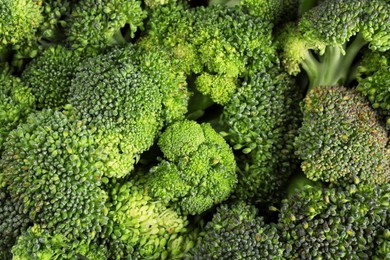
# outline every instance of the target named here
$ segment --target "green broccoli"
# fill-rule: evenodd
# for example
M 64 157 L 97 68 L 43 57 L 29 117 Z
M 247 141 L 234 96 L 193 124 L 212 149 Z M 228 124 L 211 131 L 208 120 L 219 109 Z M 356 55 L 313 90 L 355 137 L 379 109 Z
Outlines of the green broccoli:
M 374 260 L 389 259 L 390 257 L 390 229 L 388 228 L 386 228 L 375 242 L 375 243 L 377 246 L 375 250 L 375 253 L 373 257 Z
M 85 122 L 80 120 L 76 120 L 73 111 L 69 110 L 64 113 L 52 110 L 44 110 L 32 114 L 27 118 L 26 122 L 10 133 L 4 145 L 4 150 L 0 163 L 1 170 L 0 175 L 1 185 L 6 187 L 9 192 L 11 201 L 16 205 L 20 205 L 20 212 L 27 215 L 31 222 L 42 226 L 50 232 L 59 232 L 69 239 L 86 238 L 91 238 L 95 237 L 107 220 L 107 209 L 104 204 L 107 197 L 106 193 L 100 188 L 103 173 L 102 166 L 107 163 L 99 146 L 95 142 L 93 130 L 87 129 Z
M 389 215 L 388 200 L 390 189 L 389 185 L 376 186 L 368 185 L 352 185 L 345 187 L 322 187 L 306 185 L 292 196 L 282 201 L 282 205 L 279 213 L 278 228 L 280 236 L 279 240 L 284 244 L 285 251 L 283 257 L 287 259 L 342 259 L 346 258 L 357 259 L 369 259 L 373 256 L 375 245 L 374 241 L 379 237 L 387 224 Z
M 295 141 L 296 153 L 302 161 L 301 168 L 310 180 L 343 184 L 364 182 L 375 183 L 384 183 L 390 181 L 390 151 L 387 146 L 389 141 L 386 130 L 379 117 L 371 107 L 368 101 L 355 90 L 342 87 L 319 87 L 311 90 L 305 98 L 303 106 L 303 122 Z
M 38 109 L 49 108 L 61 108 L 69 102 L 70 89 L 71 81 L 74 76 L 76 68 L 81 62 L 82 58 L 77 52 L 71 51 L 60 45 L 56 45 L 47 49 L 39 56 L 29 63 L 27 67 L 22 74 L 22 80 L 30 87 L 32 92 L 36 98 Z
M 124 48 L 117 48 L 106 54 L 97 55 L 86 60 L 76 69 L 75 77 L 72 81 L 70 89 L 70 101 L 81 118 L 87 122 L 90 128 L 96 128 L 99 133 L 99 143 L 107 148 L 107 154 L 112 160 L 112 165 L 106 165 L 110 169 L 104 172 L 110 177 L 122 177 L 130 173 L 134 165 L 139 159 L 140 154 L 152 146 L 157 135 L 165 123 L 184 118 L 187 104 L 188 94 L 185 88 L 185 79 L 175 68 L 170 66 L 170 60 L 165 55 L 165 51 L 148 52 L 141 48 L 137 49 L 131 45 Z
M 108 216 L 109 220 L 102 233 L 105 238 L 105 242 L 109 249 L 108 258 L 113 259 L 127 259 L 130 257 L 137 259 L 177 259 L 192 247 L 194 243 L 186 237 L 188 222 L 185 216 L 180 215 L 173 209 L 165 206 L 163 202 L 153 199 L 148 193 L 148 187 L 138 184 L 135 178 L 121 183 L 117 183 L 113 185 L 109 192 L 109 198 L 108 202 L 109 212 Z
M 298 88 L 291 77 L 280 69 L 275 67 L 267 71 L 259 72 L 244 82 L 232 99 L 224 108 L 221 119 L 224 137 L 233 148 L 241 152 L 237 154 L 238 168 L 238 186 L 234 195 L 242 199 L 251 199 L 262 203 L 280 199 L 283 195 L 283 191 L 289 176 L 298 167 L 298 163 L 293 153 L 293 141 L 299 127 L 301 114 L 299 108 L 299 102 L 304 94 Z
M 112 45 L 124 45 L 129 39 L 126 38 L 133 37 L 136 30 L 143 25 L 143 19 L 146 18 L 146 12 L 141 8 L 142 1 L 138 0 L 125 1 L 123 0 L 87 0 L 83 1 L 77 1 L 72 7 L 70 14 L 66 20 L 66 38 L 73 48 L 79 51 L 85 51 L 91 53 L 97 53 Z M 122 35 L 121 29 L 125 27 L 125 25 L 129 25 L 129 31 L 127 36 Z
M 390 51 L 382 53 L 378 52 L 367 51 L 364 55 L 361 62 L 359 64 L 357 70 L 357 82 L 358 80 L 357 90 L 361 92 L 365 96 L 367 96 L 373 107 L 377 110 L 382 114 L 388 116 L 390 115 L 390 94 L 388 88 L 390 80 Z M 390 120 L 388 120 L 387 124 L 390 124 Z
M 24 122 L 29 113 L 35 110 L 35 99 L 32 93 L 30 88 L 26 87 L 19 78 L 12 75 L 7 67 L 0 66 L 0 156 L 3 149 L 4 142 L 5 142 L 10 131 L 17 127 L 20 123 Z
M 197 246 L 190 250 L 186 259 L 255 259 L 282 259 L 284 249 L 283 245 L 279 240 L 278 231 L 275 224 L 266 224 L 264 218 L 257 215 L 257 209 L 253 206 L 239 201 L 231 204 L 223 204 L 218 208 L 211 221 L 206 224 L 201 240 Z
M 203 212 L 210 208 L 214 205 L 227 199 L 234 189 L 237 181 L 236 170 L 236 165 L 232 149 L 228 146 L 223 138 L 208 124 L 199 124 L 193 121 L 185 120 L 187 121 L 180 121 L 169 126 L 161 135 L 158 144 L 164 155 L 165 159 L 151 169 L 148 175 L 145 176 L 143 181 L 148 188 L 151 196 L 167 204 L 172 204 L 180 210 L 184 214 L 198 214 Z
M 351 70 L 354 61 L 360 50 L 367 45 L 371 50 L 385 51 L 390 49 L 390 43 L 389 39 L 390 25 L 389 21 L 390 11 L 386 3 L 380 0 L 331 0 L 327 1 L 322 1 L 316 6 L 305 12 L 298 22 L 287 25 L 285 29 L 279 35 L 279 42 L 283 51 L 282 55 L 284 63 L 289 73 L 295 75 L 301 71 L 300 65 L 307 74 L 309 79 L 309 89 L 315 87 L 324 85 L 329 86 L 346 84 L 350 78 Z

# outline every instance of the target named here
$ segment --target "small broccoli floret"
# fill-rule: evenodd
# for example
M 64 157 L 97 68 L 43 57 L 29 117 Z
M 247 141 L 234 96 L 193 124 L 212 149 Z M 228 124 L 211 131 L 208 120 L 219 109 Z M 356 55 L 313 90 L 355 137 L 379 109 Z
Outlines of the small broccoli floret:
M 162 202 L 177 205 L 183 214 L 198 214 L 204 212 L 212 206 L 226 199 L 233 191 L 237 180 L 235 171 L 236 165 L 233 153 L 231 149 L 220 135 L 214 131 L 210 125 L 205 123 L 200 125 L 193 121 L 186 120 L 175 123 L 167 128 L 160 138 L 158 144 L 164 154 L 165 158 L 161 163 L 151 169 L 144 181 L 149 189 L 151 195 Z
M 289 176 L 299 166 L 293 154 L 293 141 L 300 124 L 300 116 L 299 103 L 303 94 L 297 88 L 293 79 L 277 67 L 264 72 L 259 72 L 244 82 L 232 99 L 224 108 L 221 121 L 224 130 L 222 133 L 232 147 L 242 153 L 237 153 L 238 169 L 238 186 L 235 193 L 239 199 L 251 199 L 263 202 L 268 202 L 269 198 L 280 199 L 283 194 L 282 189 Z
M 7 140 L 7 137 L 10 131 L 17 127 L 20 123 L 24 122 L 29 113 L 35 109 L 35 99 L 31 92 L 31 89 L 27 87 L 21 82 L 20 78 L 10 75 L 7 69 L 0 66 L 0 70 L 5 69 L 2 71 L 0 71 L 0 155 L 2 151 L 4 142 Z
M 35 38 L 35 34 L 42 20 L 41 6 L 39 1 L 23 0 L 0 0 L 0 48 L 7 45 L 13 45 L 18 46 L 24 42 L 28 42 Z
M 67 40 L 71 45 L 73 49 L 94 53 L 98 52 L 112 45 L 122 45 L 126 43 L 129 37 L 133 37 L 136 30 L 143 24 L 143 20 L 146 16 L 146 12 L 141 7 L 142 1 L 138 0 L 132 0 L 128 1 L 120 0 L 87 0 L 83 1 L 79 1 L 72 6 L 71 12 L 67 20 L 67 25 L 66 30 Z M 125 25 L 129 25 L 129 35 L 124 37 L 120 31 Z
M 384 115 L 389 116 L 390 114 L 390 93 L 388 89 L 388 86 L 390 78 L 390 51 L 384 52 L 385 53 L 367 51 L 364 55 L 362 60 L 357 69 L 357 78 L 358 82 L 357 89 L 359 91 L 365 96 L 367 96 L 373 107 L 378 110 Z M 388 125 L 390 122 L 388 120 Z
M 188 96 L 184 82 L 184 77 L 170 67 L 169 60 L 164 60 L 164 54 L 159 52 L 143 54 L 143 49 L 138 50 L 132 46 L 120 49 L 116 49 L 106 54 L 98 55 L 87 60 L 77 68 L 75 77 L 71 85 L 70 91 L 71 95 L 70 100 L 82 119 L 86 120 L 89 126 L 97 129 L 100 137 L 99 143 L 107 148 L 105 154 L 111 158 L 112 164 L 106 165 L 110 169 L 104 172 L 110 177 L 122 177 L 130 173 L 140 154 L 152 146 L 157 135 L 166 122 L 171 122 L 184 117 Z
M 388 166 L 390 162 L 390 154 L 387 146 L 389 141 L 386 130 L 379 117 L 370 105 L 368 101 L 355 90 L 342 87 L 321 87 L 310 90 L 305 100 L 303 107 L 303 122 L 295 141 L 296 153 L 303 161 L 301 165 L 303 171 L 309 179 L 342 184 L 363 182 L 376 183 L 384 183 L 390 181 L 390 170 Z
M 309 88 L 325 85 L 325 86 L 342 85 L 346 83 L 351 72 L 351 68 L 355 58 L 364 45 L 373 50 L 385 51 L 390 48 L 389 36 L 390 28 L 389 22 L 390 12 L 387 4 L 380 0 L 331 0 L 329 1 L 323 1 L 318 5 L 305 12 L 299 20 L 297 24 L 286 26 L 283 33 L 280 34 L 279 41 L 281 43 L 283 51 L 283 61 L 289 73 L 296 75 L 300 70 L 300 66 L 305 70 L 309 78 Z
M 381 235 L 379 235 L 379 238 L 375 241 L 376 245 L 375 253 L 373 257 L 374 260 L 377 260 L 386 259 L 390 258 L 390 230 L 389 228 L 385 228 L 387 229 L 383 230 Z
M 86 127 L 85 121 L 76 120 L 71 110 L 66 113 L 50 110 L 30 114 L 26 122 L 10 133 L 4 146 L 4 151 L 2 156 L 0 178 L 7 187 L 12 201 L 21 207 L 21 212 L 27 215 L 31 221 L 42 226 L 50 232 L 59 232 L 70 239 L 77 238 L 93 238 L 106 222 L 107 209 L 104 204 L 106 197 L 105 193 L 100 187 L 102 175 L 102 167 L 106 162 L 102 153 L 94 139 L 94 132 Z
M 167 207 L 161 202 L 152 198 L 148 193 L 148 188 L 138 184 L 134 179 L 123 183 L 114 184 L 109 193 L 110 198 L 108 203 L 109 211 L 109 221 L 103 232 L 109 252 L 108 257 L 111 259 L 127 259 L 130 257 L 137 259 L 174 259 L 178 258 L 191 248 L 195 242 L 186 239 L 185 234 L 186 236 L 188 221 L 185 216 L 179 215 L 176 211 L 171 208 Z
M 284 249 L 283 244 L 279 242 L 278 230 L 274 224 L 266 224 L 263 217 L 257 216 L 257 211 L 255 207 L 241 201 L 231 204 L 224 204 L 219 207 L 214 215 L 212 220 L 206 224 L 202 238 L 198 245 L 189 251 L 189 256 L 185 259 L 282 259 Z
M 101 248 L 95 245 L 91 241 L 87 240 L 78 241 L 69 239 L 65 236 L 61 234 L 52 234 L 39 225 L 35 225 L 31 227 L 19 237 L 17 242 L 12 249 L 12 259 L 17 260 L 42 259 L 42 260 L 49 259 L 90 259 L 103 260 L 107 259 L 105 248 Z
M 375 240 L 380 235 L 389 218 L 388 201 L 390 189 L 388 185 L 376 186 L 361 185 L 359 186 L 351 185 L 345 188 L 335 187 L 320 188 L 316 186 L 306 186 L 293 196 L 283 201 L 280 211 L 278 226 L 280 233 L 280 241 L 286 244 L 283 256 L 287 259 L 329 259 L 342 258 L 371 259 L 374 253 Z
M 46 50 L 38 57 L 31 62 L 23 72 L 22 76 L 22 80 L 30 87 L 32 92 L 36 98 L 37 104 L 37 108 L 41 109 L 46 108 L 60 108 L 69 102 L 70 89 L 71 81 L 74 76 L 76 68 L 81 62 L 81 57 L 77 52 L 71 51 L 60 45 L 57 45 Z

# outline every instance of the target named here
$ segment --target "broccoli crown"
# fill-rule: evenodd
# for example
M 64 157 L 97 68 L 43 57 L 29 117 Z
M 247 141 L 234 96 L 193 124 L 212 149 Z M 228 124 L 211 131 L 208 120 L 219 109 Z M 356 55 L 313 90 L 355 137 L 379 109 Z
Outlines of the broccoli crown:
M 216 103 L 226 104 L 237 89 L 237 78 L 247 73 L 246 64 L 253 60 L 258 60 L 258 66 L 267 67 L 276 60 L 274 48 L 271 43 L 271 34 L 272 24 L 244 13 L 240 8 L 231 8 L 224 6 L 216 5 L 209 7 L 188 8 L 182 4 L 174 4 L 160 7 L 155 9 L 148 24 L 148 33 L 144 40 L 153 41 L 157 44 L 166 46 L 171 49 L 175 57 L 181 60 L 183 69 L 188 73 L 196 75 L 195 86 L 200 92 L 211 97 Z
M 12 259 L 11 250 L 12 246 L 16 243 L 17 238 L 21 235 L 22 231 L 26 230 L 31 223 L 30 219 L 26 215 L 22 213 L 22 208 L 20 204 L 15 202 L 11 200 L 10 196 L 6 188 L 0 188 L 0 259 Z
M 134 163 L 139 160 L 139 155 L 153 145 L 156 136 L 164 123 L 173 121 L 182 118 L 186 110 L 188 95 L 184 83 L 184 79 L 177 70 L 169 70 L 169 59 L 164 66 L 164 51 L 159 57 L 158 52 L 142 54 L 142 48 L 139 52 L 131 46 L 121 49 L 116 49 L 106 54 L 98 55 L 87 60 L 76 69 L 76 73 L 70 89 L 71 94 L 70 101 L 79 113 L 80 117 L 87 121 L 89 126 L 97 129 L 100 134 L 100 144 L 107 147 L 106 155 L 112 159 L 112 164 L 106 166 L 111 168 L 104 172 L 111 177 L 121 177 L 127 175 L 133 168 Z
M 95 245 L 88 240 L 77 241 L 73 241 L 61 234 L 52 234 L 39 225 L 35 225 L 31 227 L 18 238 L 17 243 L 13 246 L 12 251 L 13 258 L 11 259 L 17 260 L 40 259 L 88 259 L 104 260 L 108 258 L 105 257 L 106 252 L 104 248 L 101 248 Z
M 145 178 L 145 183 L 149 187 L 151 195 L 165 203 L 172 203 L 178 206 L 181 211 L 185 214 L 196 214 L 204 212 L 212 206 L 228 198 L 234 189 L 237 180 L 235 171 L 236 165 L 233 153 L 231 149 L 220 135 L 207 123 L 199 124 L 193 121 L 186 120 L 177 122 L 169 126 L 161 136 L 158 142 L 160 148 L 164 154 L 165 159 L 157 165 L 153 167 Z
M 238 183 L 236 193 L 239 198 L 248 199 L 264 200 L 271 197 L 276 198 L 276 194 L 283 195 L 280 191 L 291 172 L 296 168 L 297 163 L 293 153 L 293 143 L 294 137 L 299 127 L 300 118 L 299 101 L 302 95 L 297 88 L 293 79 L 280 69 L 274 68 L 264 72 L 259 72 L 252 77 L 248 81 L 244 81 L 232 99 L 224 108 L 221 120 L 224 130 L 223 135 L 234 149 L 242 151 L 242 155 L 238 155 L 239 166 Z
M 0 46 L 11 45 L 18 45 L 35 38 L 35 34 L 41 22 L 42 18 L 41 10 L 41 6 L 39 1 L 24 0 L 0 0 Z
M 56 45 L 47 49 L 39 56 L 32 61 L 23 72 L 22 76 L 22 80 L 30 87 L 32 92 L 36 98 L 37 104 L 37 108 L 41 109 L 46 108 L 60 108 L 68 103 L 71 80 L 74 76 L 76 67 L 81 63 L 81 57 L 78 53 L 71 51 L 60 45 Z
M 95 53 L 100 51 L 111 45 L 123 44 L 127 41 L 121 33 L 121 28 L 128 24 L 130 31 L 130 37 L 134 36 L 134 32 L 143 24 L 143 20 L 146 16 L 146 12 L 141 7 L 142 1 L 136 0 L 126 1 L 128 0 L 87 0 L 83 1 L 79 1 L 71 7 L 72 9 L 67 21 L 66 31 L 67 39 L 74 49 Z
M 187 250 L 194 243 L 185 239 L 186 227 L 188 224 L 186 217 L 180 215 L 172 209 L 166 206 L 161 202 L 152 198 L 148 194 L 148 188 L 138 184 L 133 180 L 122 182 L 113 185 L 109 193 L 109 200 L 107 204 L 109 208 L 109 221 L 103 232 L 109 251 L 108 257 L 111 259 L 126 259 L 134 257 L 130 259 L 168 259 L 177 258 Z
M 7 140 L 1 162 L 2 171 L 0 177 L 3 184 L 7 185 L 12 201 L 21 207 L 20 211 L 28 216 L 31 221 L 42 226 L 52 232 L 58 232 L 69 238 L 93 238 L 106 221 L 107 209 L 104 204 L 107 195 L 99 188 L 102 174 L 99 166 L 105 163 L 101 158 L 101 153 L 95 144 L 93 132 L 86 128 L 85 122 L 75 119 L 70 110 L 67 114 L 51 110 L 44 110 L 30 115 L 26 122 L 10 133 Z
M 266 224 L 262 217 L 257 216 L 257 209 L 253 206 L 239 201 L 231 204 L 223 204 L 218 208 L 211 221 L 207 223 L 204 229 L 204 233 L 200 242 L 194 248 L 189 251 L 187 259 L 281 259 L 284 250 L 283 245 L 279 240 L 278 231 L 275 225 L 271 224 Z
M 2 151 L 4 143 L 7 139 L 9 132 L 15 128 L 26 119 L 27 115 L 35 109 L 35 99 L 30 89 L 21 82 L 20 78 L 10 75 L 7 70 L 3 70 L 5 71 L 0 71 L 0 155 Z
M 342 87 L 319 87 L 311 90 L 305 98 L 303 106 L 303 122 L 295 141 L 296 153 L 303 161 L 301 165 L 302 169 L 309 179 L 342 184 L 362 182 L 375 183 L 384 183 L 390 181 L 389 156 L 387 132 L 379 117 L 370 105 L 368 101 L 355 90 Z
M 69 15 L 70 11 L 71 1 L 55 0 L 42 0 L 42 13 L 43 19 L 41 24 L 39 28 L 39 33 L 42 38 L 55 42 L 59 42 L 62 38 L 63 30 L 66 24 L 65 17 Z
M 383 114 L 387 116 L 390 115 L 390 94 L 388 90 L 388 87 L 390 79 L 390 51 L 385 52 L 383 53 L 367 51 L 364 55 L 362 60 L 357 70 L 357 78 L 358 82 L 357 89 L 359 91 L 368 98 L 374 108 L 378 110 Z
M 351 185 L 345 188 L 337 187 L 326 187 L 322 188 L 311 186 L 306 186 L 290 198 L 283 201 L 280 211 L 278 226 L 280 233 L 280 240 L 286 244 L 285 248 L 284 257 L 288 259 L 340 259 L 344 258 L 359 259 L 370 259 L 374 251 L 374 241 L 381 233 L 389 217 L 388 200 L 390 189 L 389 185 L 377 186 L 361 185 L 359 186 Z
M 379 237 L 376 242 L 377 247 L 376 247 L 374 256 L 373 257 L 374 260 L 386 259 L 390 258 L 390 229 L 388 228 L 386 228 Z

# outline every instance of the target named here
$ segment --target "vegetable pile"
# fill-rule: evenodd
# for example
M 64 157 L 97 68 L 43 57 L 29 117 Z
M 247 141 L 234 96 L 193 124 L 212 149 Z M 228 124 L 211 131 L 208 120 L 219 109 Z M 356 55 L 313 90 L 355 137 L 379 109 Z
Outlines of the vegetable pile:
M 390 259 L 390 0 L 202 0 L 0 0 L 0 259 L 31 260 L 65 259 L 112 260 L 129 259 Z

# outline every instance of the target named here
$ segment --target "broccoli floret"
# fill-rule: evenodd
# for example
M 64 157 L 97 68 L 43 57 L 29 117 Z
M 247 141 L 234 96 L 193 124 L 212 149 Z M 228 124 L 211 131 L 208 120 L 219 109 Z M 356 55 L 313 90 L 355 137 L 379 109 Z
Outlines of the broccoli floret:
M 297 87 L 294 80 L 287 74 L 278 68 L 274 68 L 264 72 L 259 72 L 244 82 L 232 99 L 224 108 L 221 120 L 224 130 L 222 134 L 233 148 L 241 152 L 237 154 L 238 168 L 238 186 L 235 193 L 238 198 L 245 199 L 251 199 L 261 202 L 268 202 L 269 198 L 279 200 L 283 195 L 283 189 L 289 175 L 299 167 L 293 154 L 293 141 L 300 124 L 301 113 L 299 109 L 299 102 L 304 94 Z
M 108 202 L 109 212 L 109 221 L 103 232 L 107 246 L 109 249 L 109 259 L 142 259 L 177 259 L 186 252 L 193 246 L 194 242 L 185 237 L 187 230 L 188 221 L 185 216 L 179 215 L 176 211 L 171 208 L 167 207 L 161 202 L 152 198 L 148 193 L 148 187 L 137 184 L 135 179 L 115 184 L 114 184 L 109 193 L 110 198 Z
M 23 72 L 22 76 L 22 80 L 30 87 L 32 92 L 36 98 L 38 109 L 49 108 L 61 108 L 69 102 L 70 89 L 71 81 L 74 76 L 76 68 L 81 62 L 82 58 L 77 52 L 71 51 L 60 45 L 56 45 L 46 50 L 39 56 L 32 61 Z
M 305 12 L 299 20 L 297 24 L 289 24 L 280 35 L 279 40 L 283 50 L 283 61 L 289 73 L 296 75 L 300 70 L 300 65 L 306 72 L 309 79 L 309 88 L 323 85 L 332 86 L 337 84 L 342 85 L 347 83 L 353 62 L 362 47 L 367 45 L 371 50 L 385 51 L 390 48 L 389 36 L 390 28 L 389 17 L 390 19 L 390 12 L 387 4 L 380 0 L 332 0 L 328 1 L 323 1 L 318 5 Z
M 21 82 L 20 78 L 11 75 L 8 69 L 0 66 L 0 70 L 4 69 L 0 73 L 0 156 L 3 149 L 3 145 L 6 140 L 8 135 L 10 131 L 17 127 L 20 123 L 24 122 L 29 113 L 31 113 L 35 108 L 35 99 L 32 93 L 31 94 L 31 89 L 27 87 Z
M 237 77 L 243 77 L 250 72 L 246 65 L 253 60 L 257 60 L 258 66 L 266 67 L 271 65 L 276 60 L 275 51 L 271 42 L 272 25 L 267 21 L 246 14 L 239 8 L 233 8 L 217 5 L 209 7 L 188 8 L 185 4 L 174 4 L 156 8 L 152 13 L 151 18 L 147 25 L 148 30 L 142 41 L 152 42 L 156 45 L 162 45 L 168 47 L 176 58 L 180 60 L 184 71 L 188 74 L 195 77 L 194 85 L 200 92 L 211 97 L 215 103 L 226 104 L 237 89 Z
M 388 166 L 390 162 L 390 155 L 388 147 L 389 141 L 386 130 L 379 117 L 367 100 L 354 89 L 349 89 L 342 87 L 321 87 L 312 89 L 305 98 L 303 106 L 303 122 L 295 141 L 296 153 L 303 161 L 301 165 L 303 171 L 309 179 L 342 184 L 365 182 L 374 183 L 384 183 L 390 181 L 390 170 Z
M 338 187 L 322 187 L 308 185 L 291 197 L 283 201 L 280 209 L 278 227 L 280 234 L 280 241 L 285 244 L 284 258 L 289 259 L 341 259 L 345 258 L 358 259 L 372 259 L 376 238 L 381 234 L 389 217 L 388 200 L 390 189 L 389 185 L 377 186 L 362 185 L 358 186 L 352 185 L 344 188 Z
M 279 240 L 278 231 L 275 224 L 266 224 L 263 217 L 257 216 L 257 211 L 255 207 L 240 201 L 232 203 L 232 205 L 226 204 L 221 205 L 213 216 L 212 220 L 206 224 L 201 240 L 197 246 L 189 251 L 187 259 L 278 259 L 282 259 L 284 249 L 282 244 Z
M 169 59 L 165 60 L 164 51 L 153 53 L 129 46 L 121 49 L 116 49 L 106 54 L 97 55 L 85 61 L 76 69 L 76 73 L 70 89 L 71 96 L 70 101 L 79 114 L 80 118 L 87 121 L 89 127 L 96 128 L 100 135 L 99 143 L 107 148 L 106 155 L 111 157 L 112 165 L 105 165 L 110 168 L 105 172 L 110 177 L 122 177 L 130 173 L 134 165 L 139 159 L 139 155 L 151 147 L 158 133 L 165 123 L 174 121 L 183 118 L 186 111 L 188 94 L 185 88 L 184 76 L 170 66 Z
M 390 257 L 390 229 L 388 228 L 386 228 L 375 242 L 376 246 L 375 251 L 375 253 L 373 257 L 374 260 L 389 259 Z
M 116 45 L 123 45 L 133 36 L 138 27 L 142 26 L 143 20 L 146 16 L 146 12 L 141 7 L 142 1 L 138 0 L 86 0 L 78 2 L 72 6 L 71 12 L 67 20 L 66 32 L 67 40 L 71 45 L 73 49 L 94 53 L 100 52 L 109 46 Z M 125 27 L 125 24 L 129 26 L 128 36 L 122 34 L 121 29 Z
M 12 247 L 12 260 L 21 260 L 40 259 L 44 260 L 53 259 L 73 259 L 106 260 L 106 252 L 105 248 L 98 247 L 89 240 L 75 241 L 68 239 L 67 237 L 61 234 L 52 234 L 39 225 L 35 225 L 31 227 L 19 237 L 17 243 Z
M 58 232 L 70 239 L 77 238 L 93 238 L 106 222 L 107 209 L 104 204 L 107 196 L 105 192 L 100 188 L 102 176 L 102 165 L 107 164 L 101 150 L 94 140 L 94 131 L 87 129 L 85 122 L 76 119 L 71 110 L 66 113 L 50 110 L 42 110 L 44 111 L 31 114 L 24 123 L 10 133 L 4 146 L 4 151 L 0 163 L 1 169 L 0 176 L 1 184 L 6 185 L 12 201 L 21 207 L 21 212 L 27 215 L 31 221 L 44 227 L 51 232 Z
M 223 138 L 207 123 L 199 124 L 193 121 L 185 120 L 170 125 L 161 135 L 158 144 L 164 155 L 165 159 L 157 165 L 153 167 L 145 178 L 144 183 L 149 189 L 152 196 L 161 201 L 167 204 L 172 204 L 178 207 L 183 214 L 198 214 L 203 212 L 210 208 L 214 205 L 226 199 L 234 190 L 237 180 L 235 171 L 236 165 L 232 149 L 228 146 Z
M 390 51 L 384 52 L 385 53 L 367 51 L 364 55 L 362 60 L 357 69 L 357 78 L 358 82 L 357 89 L 359 91 L 365 96 L 367 96 L 373 107 L 381 112 L 381 114 L 388 116 L 390 115 L 390 94 L 388 89 L 388 85 L 390 78 Z M 387 124 L 390 124 L 390 120 L 388 120 Z

